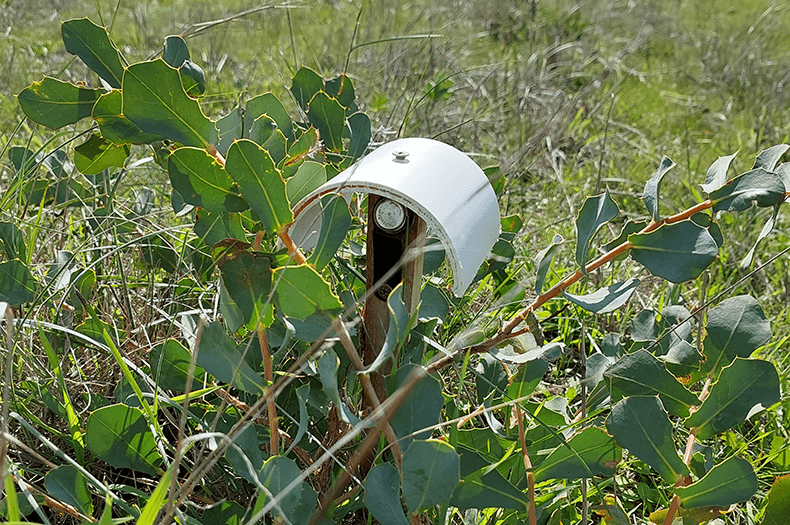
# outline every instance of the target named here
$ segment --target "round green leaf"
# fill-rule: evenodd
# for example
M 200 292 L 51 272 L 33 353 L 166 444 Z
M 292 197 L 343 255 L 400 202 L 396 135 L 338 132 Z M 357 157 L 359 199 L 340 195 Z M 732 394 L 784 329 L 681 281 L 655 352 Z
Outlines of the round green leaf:
M 403 454 L 403 495 L 406 505 L 410 512 L 415 512 L 422 508 L 440 504 L 449 498 L 460 479 L 460 460 L 459 456 L 453 447 L 445 442 L 436 440 L 414 440 Z
M 675 483 L 680 477 L 688 474 L 689 470 L 678 455 L 672 435 L 672 424 L 658 397 L 646 396 L 634 396 L 622 399 L 612 409 L 607 422 L 607 428 L 614 437 L 618 444 L 655 469 L 669 483 Z
M 8 303 L 14 306 L 33 300 L 37 282 L 30 272 L 26 265 L 18 259 L 14 259 L 0 263 L 0 300 Z
M 93 133 L 87 141 L 74 148 L 74 163 L 77 169 L 82 173 L 86 175 L 96 175 L 108 168 L 113 167 L 123 167 L 124 164 L 130 153 L 130 146 L 127 144 L 118 145 L 107 139 Z
M 85 435 L 86 445 L 92 454 L 113 466 L 120 468 L 126 468 L 154 475 L 161 471 L 159 466 L 163 462 L 154 442 L 154 437 L 140 409 L 121 404 L 116 404 L 101 408 L 91 413 L 88 419 Z
M 372 515 L 383 525 L 409 525 L 403 512 L 400 499 L 400 478 L 397 470 L 391 463 L 383 463 L 374 467 L 367 476 L 364 483 L 365 494 L 364 498 L 365 504 Z
M 581 267 L 583 272 L 586 272 L 585 268 L 589 254 L 591 241 L 596 232 L 604 225 L 616 217 L 620 211 L 617 205 L 611 198 L 607 188 L 604 193 L 593 197 L 587 197 L 576 219 L 577 238 L 576 251 L 576 261 Z
M 93 511 L 93 507 L 92 500 L 85 477 L 81 474 L 77 468 L 71 465 L 63 465 L 51 470 L 46 476 L 45 483 L 45 487 L 49 495 L 80 510 L 83 514 L 92 515 Z
M 696 224 L 691 220 L 669 224 L 665 224 L 651 232 L 643 234 L 634 234 L 628 237 L 632 245 L 631 254 L 632 258 L 643 265 L 653 274 L 675 283 L 697 278 L 717 257 L 718 245 L 707 229 Z
M 730 458 L 712 468 L 703 478 L 689 486 L 676 488 L 675 491 L 681 499 L 681 503 L 684 508 L 690 508 L 712 506 L 724 507 L 750 499 L 756 492 L 758 487 L 756 475 L 750 463 L 743 459 L 735 457 Z
M 339 312 L 342 307 L 340 300 L 332 291 L 330 286 L 315 269 L 307 265 L 288 266 L 275 269 L 272 281 L 275 288 L 275 299 L 279 308 L 288 316 L 304 320 L 317 311 Z
M 240 196 L 233 180 L 223 167 L 203 149 L 189 147 L 177 148 L 168 158 L 168 171 L 173 186 L 185 202 L 215 212 L 237 212 L 246 210 L 250 205 Z

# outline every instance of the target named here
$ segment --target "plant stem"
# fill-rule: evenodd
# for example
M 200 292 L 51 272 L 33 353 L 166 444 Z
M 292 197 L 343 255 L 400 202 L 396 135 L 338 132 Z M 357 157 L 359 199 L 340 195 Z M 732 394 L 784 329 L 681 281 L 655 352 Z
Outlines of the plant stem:
M 523 421 L 523 415 L 519 405 L 515 403 L 514 407 L 518 424 L 519 435 L 524 465 L 527 473 L 529 506 L 529 521 L 530 525 L 537 525 L 535 501 L 535 480 L 531 462 L 526 445 L 525 433 Z
M 530 313 L 535 311 L 550 300 L 555 298 L 586 275 L 610 262 L 620 255 L 630 250 L 633 246 L 629 241 L 625 241 L 616 247 L 600 256 L 587 265 L 584 272 L 580 269 L 566 277 L 544 293 L 536 297 L 533 302 L 513 318 L 493 336 L 484 342 L 465 348 L 464 352 L 473 354 L 486 352 L 506 340 L 510 339 L 523 332 L 515 332 L 516 328 L 525 320 Z M 684 211 L 659 221 L 654 221 L 649 224 L 638 233 L 643 234 L 651 232 L 666 224 L 670 224 L 686 220 L 697 213 L 713 207 L 714 202 L 706 200 Z M 433 373 L 447 366 L 452 363 L 454 356 L 450 355 L 436 361 L 427 367 L 427 373 Z
M 257 334 L 262 355 L 266 380 L 273 385 L 273 365 L 266 334 L 266 329 L 260 322 L 257 326 Z M 270 454 L 275 455 L 279 454 L 279 435 L 276 410 L 274 398 L 268 404 L 267 408 L 270 432 Z

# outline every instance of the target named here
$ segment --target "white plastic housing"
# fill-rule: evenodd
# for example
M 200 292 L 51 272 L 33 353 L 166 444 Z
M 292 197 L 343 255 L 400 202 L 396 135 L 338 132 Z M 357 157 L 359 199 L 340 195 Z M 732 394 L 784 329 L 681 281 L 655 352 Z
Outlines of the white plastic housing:
M 313 248 L 317 242 L 321 226 L 321 214 L 320 197 L 330 193 L 339 193 L 349 200 L 353 193 L 371 193 L 389 198 L 411 209 L 426 222 L 428 234 L 439 239 L 443 245 L 454 276 L 453 292 L 460 297 L 472 281 L 480 265 L 489 255 L 500 234 L 500 218 L 497 200 L 494 191 L 482 170 L 466 155 L 450 146 L 434 140 L 422 138 L 405 138 L 388 143 L 378 148 L 302 199 L 294 208 L 296 218 L 288 231 L 296 245 L 306 250 Z

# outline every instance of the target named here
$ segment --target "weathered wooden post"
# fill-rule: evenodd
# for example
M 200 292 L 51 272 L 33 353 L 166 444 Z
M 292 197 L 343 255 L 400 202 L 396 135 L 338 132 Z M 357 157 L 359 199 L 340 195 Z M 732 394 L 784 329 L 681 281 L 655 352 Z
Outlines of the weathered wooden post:
M 431 139 L 406 138 L 383 145 L 302 199 L 295 207 L 296 219 L 289 232 L 296 245 L 308 251 L 316 244 L 321 225 L 320 196 L 336 192 L 348 198 L 355 193 L 368 194 L 366 286 L 369 292 L 364 311 L 364 359 L 366 364 L 373 362 L 385 341 L 389 319 L 387 300 L 389 293 L 403 281 L 403 301 L 411 314 L 419 304 L 422 281 L 423 250 L 426 234 L 436 238 L 442 243 L 453 274 L 453 292 L 458 296 L 462 295 L 473 279 L 480 265 L 489 254 L 500 233 L 500 219 L 496 196 L 484 173 L 468 156 L 448 145 Z M 383 394 L 383 384 L 375 382 L 379 396 Z

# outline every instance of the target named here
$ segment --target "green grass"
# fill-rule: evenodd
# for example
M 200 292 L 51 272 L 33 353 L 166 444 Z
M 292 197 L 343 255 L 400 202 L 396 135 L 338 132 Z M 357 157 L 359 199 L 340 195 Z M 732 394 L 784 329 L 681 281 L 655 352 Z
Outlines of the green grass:
M 209 85 L 203 109 L 214 118 L 227 112 L 239 99 L 271 90 L 287 101 L 290 77 L 302 63 L 329 77 L 348 69 L 380 142 L 396 136 L 433 136 L 470 153 L 482 166 L 500 164 L 509 180 L 501 205 L 503 214 L 518 213 L 526 225 L 517 240 L 517 280 L 530 284 L 535 269 L 531 258 L 557 233 L 574 240 L 574 220 L 585 196 L 608 187 L 626 216 L 644 216 L 641 190 L 664 154 L 678 163 L 662 186 L 662 214 L 669 215 L 704 198 L 699 186 L 709 165 L 719 156 L 741 151 L 734 164 L 739 173 L 750 168 L 755 154 L 770 145 L 790 141 L 787 90 L 790 67 L 790 8 L 765 1 L 607 0 L 581 3 L 562 0 L 532 2 L 460 2 L 417 0 L 408 2 L 313 1 L 263 11 L 215 26 L 188 39 L 194 61 L 204 69 Z M 12 145 L 41 146 L 50 134 L 23 122 L 14 94 L 43 75 L 59 73 L 66 80 L 94 79 L 78 61 L 70 62 L 59 36 L 59 21 L 83 15 L 112 27 L 112 36 L 130 61 L 155 56 L 166 35 L 193 30 L 202 22 L 223 19 L 249 7 L 241 1 L 48 2 L 35 0 L 0 4 L 0 57 L 0 152 Z M 176 283 L 142 265 L 135 246 L 111 247 L 131 238 L 109 223 L 105 230 L 87 231 L 83 217 L 70 214 L 29 214 L 20 220 L 18 207 L 1 212 L 0 221 L 22 221 L 34 264 L 51 263 L 53 247 L 73 251 L 107 283 L 99 292 L 97 307 L 133 336 L 125 349 L 133 361 L 155 341 L 175 332 L 173 316 L 187 307 L 212 307 L 211 287 L 198 281 Z M 785 255 L 731 290 L 728 286 L 749 273 L 739 267 L 770 211 L 761 209 L 719 219 L 727 241 L 705 283 L 679 284 L 679 296 L 693 306 L 724 292 L 724 298 L 741 293 L 753 293 L 773 323 L 774 339 L 761 353 L 777 364 L 785 393 L 790 389 L 790 358 L 784 347 L 790 332 L 790 263 Z M 114 189 L 123 214 L 133 207 L 134 192 L 143 184 L 155 190 L 154 214 L 132 224 L 150 236 L 161 232 L 178 253 L 183 248 L 186 219 L 171 216 L 167 175 L 148 162 L 131 171 Z M 672 292 L 665 283 L 647 279 L 625 313 L 594 317 L 562 311 L 543 329 L 572 346 L 581 338 L 581 320 L 594 341 L 611 332 L 627 333 L 631 313 L 643 307 L 659 308 Z M 752 429 L 747 423 L 737 430 L 748 439 L 748 448 L 725 435 L 723 450 L 747 449 L 766 461 L 759 473 L 763 491 L 776 475 L 790 469 L 786 456 L 787 425 L 774 410 Z M 109 397 L 120 376 L 106 354 L 98 357 L 81 348 L 72 353 L 63 373 L 73 380 L 92 381 L 91 395 Z M 632 478 L 617 478 L 625 502 L 650 508 L 666 504 L 668 496 L 651 481 L 649 469 L 633 464 Z M 36 400 L 36 381 L 49 386 L 50 371 L 38 364 L 44 353 L 29 346 L 18 362 L 19 395 Z M 760 246 L 753 268 L 788 246 L 787 221 L 781 214 L 776 229 Z M 572 386 L 579 362 L 569 355 L 552 371 L 557 385 Z M 557 251 L 555 282 L 573 265 L 573 242 Z M 1 180 L 8 185 L 14 173 L 6 155 L 0 160 Z M 55 314 L 53 306 L 43 303 L 26 315 Z M 453 321 L 457 328 L 469 322 L 471 314 L 461 311 Z M 749 507 L 727 519 L 748 522 Z M 621 265 L 594 277 L 608 282 Z M 97 399 L 80 399 L 77 404 L 84 409 Z M 613 229 L 599 235 L 611 239 L 619 233 Z M 488 307 L 484 292 L 475 307 Z M 542 316 L 561 308 L 552 302 Z

